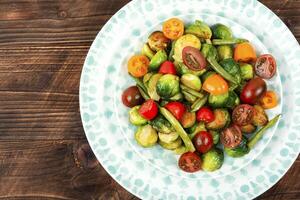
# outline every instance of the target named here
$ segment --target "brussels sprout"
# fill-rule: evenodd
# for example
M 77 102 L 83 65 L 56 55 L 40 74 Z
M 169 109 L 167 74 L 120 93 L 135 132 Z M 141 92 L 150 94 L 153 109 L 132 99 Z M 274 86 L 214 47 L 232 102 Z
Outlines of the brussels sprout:
M 144 147 L 150 147 L 156 144 L 158 137 L 157 133 L 155 129 L 153 129 L 151 125 L 146 125 L 139 127 L 135 134 L 135 138 L 138 143 L 139 144 Z
M 252 133 L 256 130 L 256 127 L 254 125 L 250 124 L 243 126 L 240 127 L 242 132 L 245 133 L 249 133 L 247 134 Z
M 216 131 L 210 131 L 209 133 L 211 134 L 213 138 L 213 142 L 214 144 L 218 144 L 220 138 L 219 134 L 220 136 L 220 133 Z
M 150 79 L 154 74 L 155 73 L 150 72 L 146 74 L 145 74 L 143 78 L 143 83 L 146 88 L 148 88 L 149 83 Z
M 214 108 L 218 108 L 225 107 L 226 104 L 229 98 L 229 93 L 223 93 L 225 94 L 218 95 L 214 95 L 210 94 L 209 97 L 208 102 L 210 106 Z
M 168 134 L 175 131 L 174 129 L 167 119 L 166 120 L 163 116 L 159 114 L 158 116 L 148 123 L 150 124 L 150 125 L 159 132 L 162 133 L 164 133 Z
M 247 154 L 250 150 L 247 145 L 247 138 L 245 137 L 243 137 L 241 143 L 236 147 L 232 149 L 230 148 L 224 147 L 224 150 L 227 155 L 231 157 L 238 158 L 236 157 L 241 157 Z
M 176 72 L 180 75 L 188 74 L 192 74 L 197 76 L 201 76 L 202 74 L 206 72 L 206 69 L 201 70 L 199 71 L 195 71 L 188 68 L 184 63 L 180 62 L 174 62 L 176 68 Z
M 222 24 L 215 24 L 212 28 L 213 38 L 222 39 L 231 39 L 233 36 L 232 32 L 230 28 Z
M 268 118 L 264 110 L 261 106 L 257 105 L 252 106 L 254 107 L 253 117 L 252 122 L 255 126 L 265 126 L 268 122 Z
M 138 126 L 143 125 L 147 123 L 147 120 L 140 115 L 138 111 L 140 107 L 141 106 L 136 106 L 132 108 L 131 108 L 129 112 L 129 121 L 134 125 Z
M 199 20 L 196 20 L 194 24 L 191 25 L 186 28 L 185 33 L 190 34 L 196 35 L 198 37 L 204 39 L 210 39 L 212 36 L 212 32 L 209 26 L 203 22 Z
M 185 128 L 189 128 L 193 126 L 195 124 L 196 120 L 196 113 L 194 112 L 190 112 L 186 111 L 180 121 L 184 129 Z
M 222 150 L 215 148 L 217 149 L 212 149 L 206 153 L 202 155 L 202 168 L 204 171 L 208 171 L 211 172 L 216 170 L 220 168 L 221 168 L 222 165 L 224 161 L 224 156 L 223 151 L 220 151 Z
M 157 51 L 166 49 L 169 43 L 170 43 L 170 39 L 166 38 L 163 33 L 159 31 L 156 31 L 152 33 L 148 38 L 148 42 L 149 46 L 153 51 Z
M 241 74 L 241 78 L 244 80 L 249 80 L 253 78 L 254 76 L 254 71 L 252 65 L 245 63 L 241 63 L 239 64 L 240 66 Z
M 212 44 L 203 44 L 202 47 L 201 51 L 205 58 L 208 58 L 209 57 L 217 61 L 219 60 L 219 58 L 217 50 Z
M 217 49 L 218 55 L 220 60 L 223 60 L 228 58 L 232 58 L 233 56 L 233 51 L 231 46 L 229 45 L 220 45 L 222 46 L 218 46 Z
M 165 133 L 161 133 L 159 132 L 158 134 L 159 140 L 165 143 L 170 143 L 176 140 L 179 136 L 177 132 Z
M 227 59 L 221 61 L 220 64 L 225 70 L 235 78 L 238 83 L 242 82 L 241 81 L 241 73 L 239 65 L 231 58 L 227 58 Z
M 238 105 L 240 104 L 240 100 L 237 94 L 233 91 L 229 91 L 229 96 L 226 103 L 225 102 L 225 107 L 229 108 L 233 108 Z
M 169 150 L 173 150 L 181 146 L 182 145 L 182 141 L 180 137 L 179 136 L 176 140 L 170 143 L 166 143 L 160 140 L 159 139 L 159 144 L 164 148 Z
M 179 146 L 181 147 L 177 147 L 177 148 L 173 150 L 174 153 L 180 155 L 184 153 L 188 152 L 188 151 L 185 146 Z
M 227 109 L 221 109 L 219 108 L 214 110 L 214 114 L 215 118 L 214 121 L 211 122 L 206 124 L 206 128 L 212 130 L 219 130 L 229 125 L 231 120 L 230 115 Z
M 167 59 L 167 55 L 165 51 L 163 50 L 161 50 L 157 52 L 152 58 L 149 64 L 149 70 L 153 71 L 158 70 L 158 69 L 162 63 L 166 61 Z
M 184 47 L 189 46 L 199 49 L 201 48 L 201 43 L 199 39 L 194 35 L 190 34 L 188 34 L 181 36 L 176 42 L 175 44 L 174 55 L 173 57 L 175 61 L 182 62 L 182 52 L 184 48 Z
M 239 86 L 240 85 L 230 82 L 229 83 L 229 91 L 233 91 L 236 90 Z
M 173 55 L 174 55 L 175 50 L 175 46 L 176 40 L 174 40 L 173 42 L 172 40 L 171 48 L 168 58 L 168 60 L 173 61 L 174 61 Z
M 216 72 L 212 71 L 206 71 L 201 77 L 202 82 L 206 82 L 204 81 L 210 76 L 216 74 Z
M 168 99 L 179 93 L 180 91 L 179 81 L 179 77 L 176 76 L 171 74 L 165 74 L 159 79 L 156 85 L 156 90 L 159 96 L 163 98 L 164 99 Z
M 200 78 L 198 76 L 191 74 L 185 74 L 183 75 L 182 75 L 181 79 L 181 83 L 186 86 L 194 90 L 199 91 L 201 90 L 201 86 L 202 86 Z
M 152 75 L 148 83 L 148 93 L 151 99 L 156 100 L 154 101 L 158 101 L 160 100 L 160 96 L 157 94 L 156 87 L 158 81 L 162 75 L 163 74 L 155 74 L 153 75 Z
M 189 136 L 192 140 L 196 134 L 201 131 L 206 131 L 205 124 L 203 122 L 199 122 L 195 124 L 190 128 L 188 130 Z
M 142 52 L 141 53 L 146 56 L 150 59 L 152 59 L 152 58 L 155 54 L 151 49 L 147 43 L 143 45 Z

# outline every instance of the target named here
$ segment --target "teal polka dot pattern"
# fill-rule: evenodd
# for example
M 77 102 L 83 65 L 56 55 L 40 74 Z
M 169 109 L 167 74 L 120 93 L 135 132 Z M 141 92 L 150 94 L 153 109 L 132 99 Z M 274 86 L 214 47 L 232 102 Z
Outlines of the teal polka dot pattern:
M 102 29 L 96 38 L 89 52 L 84 65 L 80 82 L 80 105 L 81 117 L 86 135 L 96 156 L 108 173 L 126 189 L 142 199 L 248 199 L 252 199 L 259 195 L 278 181 L 292 164 L 299 152 L 299 144 L 298 135 L 300 124 L 300 115 L 294 110 L 299 110 L 300 104 L 300 89 L 295 83 L 299 82 L 300 64 L 298 56 L 300 51 L 298 43 L 281 20 L 258 1 L 250 0 L 156 0 L 133 0 L 125 7 L 116 13 Z M 267 131 L 263 138 L 247 156 L 236 159 L 225 158 L 224 164 L 220 170 L 211 173 L 203 172 L 196 173 L 191 175 L 180 171 L 177 165 L 178 156 L 157 146 L 147 149 L 140 148 L 134 139 L 135 128 L 128 123 L 128 110 L 122 106 L 120 98 L 122 91 L 127 87 L 134 84 L 127 74 L 126 65 L 129 57 L 133 54 L 139 53 L 142 46 L 142 42 L 146 40 L 149 33 L 155 30 L 159 30 L 163 21 L 174 16 L 178 16 L 188 23 L 198 19 L 203 20 L 211 25 L 218 22 L 223 23 L 231 27 L 236 37 L 248 38 L 254 45 L 259 53 L 272 53 L 278 62 L 278 75 L 268 82 L 268 87 L 275 90 L 280 96 L 280 107 L 267 111 L 270 118 L 277 113 L 283 113 L 279 125 Z M 285 49 L 289 49 L 289 54 L 284 55 L 280 52 Z M 159 15 L 152 15 L 159 9 Z M 118 38 L 112 37 L 118 34 Z M 273 30 L 271 35 L 269 29 Z

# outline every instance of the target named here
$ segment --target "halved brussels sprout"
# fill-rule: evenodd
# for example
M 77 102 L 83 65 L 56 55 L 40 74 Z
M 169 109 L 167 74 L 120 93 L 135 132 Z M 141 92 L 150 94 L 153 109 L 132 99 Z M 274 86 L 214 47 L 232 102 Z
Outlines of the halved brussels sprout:
M 240 100 L 237 94 L 233 91 L 229 91 L 229 95 L 226 104 L 225 102 L 225 107 L 229 108 L 233 108 L 238 105 L 240 104 Z
M 231 120 L 230 115 L 227 109 L 219 108 L 214 110 L 214 114 L 215 118 L 214 121 L 211 122 L 206 124 L 206 128 L 212 130 L 219 130 L 229 125 Z
M 188 151 L 185 146 L 179 146 L 181 147 L 177 147 L 177 148 L 173 150 L 174 153 L 180 155 L 187 152 Z
M 221 61 L 220 64 L 225 70 L 235 78 L 238 83 L 242 82 L 241 81 L 241 73 L 239 65 L 233 60 L 235 59 L 229 58 L 226 59 Z
M 140 107 L 141 106 L 136 106 L 132 108 L 131 108 L 129 112 L 129 119 L 130 123 L 132 123 L 134 125 L 138 126 L 143 125 L 147 123 L 147 120 L 140 115 L 138 111 Z
M 154 74 L 155 73 L 150 72 L 146 74 L 145 74 L 143 78 L 143 83 L 146 88 L 148 88 L 150 79 Z
M 197 76 L 201 76 L 202 74 L 206 72 L 206 69 L 201 70 L 199 71 L 195 71 L 188 68 L 184 63 L 180 62 L 174 62 L 176 68 L 176 72 L 180 75 L 188 74 L 192 74 Z
M 224 156 L 223 151 L 220 151 L 222 150 L 215 148 L 217 149 L 212 149 L 206 153 L 202 155 L 202 168 L 204 171 L 208 171 L 211 172 L 216 170 L 220 168 L 221 168 L 222 165 L 224 161 Z
M 247 138 L 245 137 L 243 137 L 241 142 L 240 145 L 232 149 L 230 148 L 224 147 L 224 150 L 227 155 L 231 157 L 238 158 L 236 157 L 241 157 L 247 154 L 250 150 L 247 145 Z
M 158 116 L 148 123 L 153 126 L 153 128 L 157 130 L 158 132 L 165 133 L 167 134 L 175 131 L 174 129 L 167 119 L 166 120 L 163 116 L 159 114 Z
M 170 39 L 166 38 L 162 32 L 160 31 L 156 31 L 152 33 L 148 38 L 148 42 L 149 46 L 153 51 L 157 51 L 166 49 L 170 42 Z
M 195 124 L 193 124 L 195 125 L 188 129 L 188 131 L 190 139 L 193 139 L 196 134 L 201 131 L 206 131 L 205 124 L 203 122 L 199 122 Z
M 241 74 L 241 78 L 244 80 L 249 80 L 253 78 L 254 76 L 254 71 L 252 65 L 247 63 L 241 63 L 239 64 L 240 66 Z
M 217 49 L 218 55 L 220 60 L 223 60 L 228 58 L 232 58 L 233 56 L 233 51 L 231 46 L 229 45 L 221 45 L 217 47 Z
M 144 147 L 150 147 L 156 144 L 157 140 L 158 140 L 158 136 L 156 130 L 150 125 L 149 124 L 139 127 L 135 134 L 135 138 L 138 143 L 139 144 Z
M 230 28 L 222 24 L 215 24 L 212 28 L 213 38 L 222 39 L 231 39 L 233 36 L 232 32 Z
M 211 39 L 212 35 L 212 32 L 209 26 L 205 23 L 199 20 L 196 20 L 195 23 L 187 27 L 185 31 L 187 34 L 191 34 L 195 35 L 200 38 L 207 39 Z
M 160 140 L 159 139 L 159 144 L 164 148 L 169 150 L 173 150 L 181 146 L 182 145 L 182 141 L 180 137 L 179 136 L 176 140 L 170 143 L 166 143 Z
M 253 105 L 254 109 L 252 123 L 256 126 L 265 126 L 268 122 L 268 117 L 265 112 L 265 111 L 262 107 L 258 105 L 254 105 L 254 107 Z
M 190 112 L 186 111 L 180 121 L 184 129 L 185 128 L 189 128 L 193 126 L 195 124 L 196 120 L 196 113 L 194 112 Z
M 157 94 L 156 87 L 158 81 L 162 75 L 163 74 L 156 74 L 152 75 L 149 81 L 148 86 L 148 93 L 151 99 L 156 100 L 154 101 L 158 101 L 160 100 L 160 96 Z
M 143 45 L 142 52 L 141 53 L 146 56 L 150 59 L 152 59 L 152 58 L 155 54 L 151 49 L 147 43 Z
M 257 127 L 252 124 L 247 124 L 249 125 L 242 126 L 240 127 L 242 132 L 245 133 L 250 134 L 248 133 L 252 133 L 257 129 L 255 128 Z
M 175 45 L 174 54 L 174 56 L 173 57 L 175 61 L 180 62 L 182 62 L 182 52 L 184 48 L 185 47 L 190 46 L 199 49 L 201 48 L 201 43 L 199 39 L 194 35 L 190 34 L 187 34 L 182 36 L 176 41 Z
M 153 71 L 158 70 L 161 64 L 167 60 L 167 55 L 165 51 L 163 50 L 161 50 L 157 52 L 152 58 L 149 64 L 149 70 Z
M 210 106 L 214 108 L 218 108 L 225 107 L 226 104 L 229 98 L 229 94 L 228 92 L 220 95 L 214 95 L 210 94 L 209 97 L 208 102 Z
M 217 62 L 219 59 L 219 58 L 217 50 L 212 44 L 208 44 L 206 43 L 202 45 L 202 47 L 201 51 L 205 58 L 208 58 L 209 57 L 216 60 Z
M 167 133 L 163 133 L 159 132 L 158 134 L 159 140 L 165 143 L 170 143 L 176 140 L 179 136 L 180 135 L 176 132 Z
M 186 86 L 194 90 L 199 91 L 201 90 L 202 84 L 200 78 L 198 76 L 191 74 L 186 74 L 182 75 L 181 79 L 181 83 Z
M 159 96 L 163 98 L 164 99 L 168 99 L 179 93 L 180 91 L 179 81 L 179 77 L 176 76 L 171 74 L 165 74 L 159 79 L 156 85 L 156 90 Z

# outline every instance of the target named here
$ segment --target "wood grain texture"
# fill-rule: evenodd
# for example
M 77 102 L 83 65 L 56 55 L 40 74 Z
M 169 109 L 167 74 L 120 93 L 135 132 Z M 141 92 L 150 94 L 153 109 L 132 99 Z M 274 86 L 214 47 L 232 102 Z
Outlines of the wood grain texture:
M 79 82 L 82 66 L 86 55 L 91 44 L 99 30 L 114 13 L 130 0 L 19 0 L 0 0 L 0 7 L 0 199 L 20 200 L 53 199 L 103 200 L 112 199 L 121 200 L 138 199 L 118 185 L 97 162 L 91 151 L 88 147 L 81 123 L 79 111 L 78 94 Z M 268 191 L 256 199 L 263 200 L 300 199 L 300 158 L 298 158 L 286 175 Z M 262 2 L 277 14 L 289 27 L 299 41 L 300 37 L 300 0 L 263 0 Z

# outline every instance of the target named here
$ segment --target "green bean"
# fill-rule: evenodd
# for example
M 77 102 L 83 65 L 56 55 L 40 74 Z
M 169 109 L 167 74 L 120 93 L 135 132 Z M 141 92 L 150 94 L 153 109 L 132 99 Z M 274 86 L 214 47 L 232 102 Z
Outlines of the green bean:
M 183 93 L 186 100 L 192 103 L 196 101 L 197 97 L 196 97 L 189 93 L 183 90 L 182 93 Z
M 150 99 L 149 95 L 140 87 L 141 86 L 137 84 L 138 89 L 140 92 L 142 97 L 146 100 Z
M 191 112 L 195 112 L 199 110 L 202 106 L 205 106 L 203 105 L 207 102 L 208 98 L 208 95 L 206 95 L 202 98 L 199 98 L 192 104 L 191 108 Z
M 248 40 L 239 38 L 235 38 L 233 39 L 213 39 L 212 42 L 213 45 L 230 45 L 246 42 L 248 42 Z
M 132 78 L 136 81 L 137 85 L 141 88 L 146 92 L 147 92 L 147 89 L 144 85 L 142 81 L 138 78 L 132 76 Z
M 173 127 L 179 135 L 183 141 L 188 151 L 194 152 L 195 150 L 195 148 L 193 144 L 188 135 L 182 127 L 181 125 L 175 117 L 166 109 L 162 107 L 159 107 L 160 113 L 171 123 Z
M 258 131 L 255 134 L 249 141 L 247 145 L 248 145 L 249 149 L 252 149 L 255 145 L 262 137 L 266 130 L 276 124 L 276 123 L 279 119 L 281 115 L 280 113 L 279 115 L 278 115 L 271 120 L 263 127 Z
M 213 69 L 218 73 L 224 78 L 229 81 L 233 83 L 238 84 L 237 80 L 230 74 L 225 70 L 223 68 L 214 58 L 208 57 L 207 56 L 207 60 Z
M 203 98 L 204 95 L 203 94 L 192 89 L 188 87 L 181 84 L 180 86 L 182 90 L 188 93 L 189 93 L 194 96 L 199 98 Z
M 205 39 L 205 42 L 208 44 L 212 44 L 212 41 L 209 39 Z

